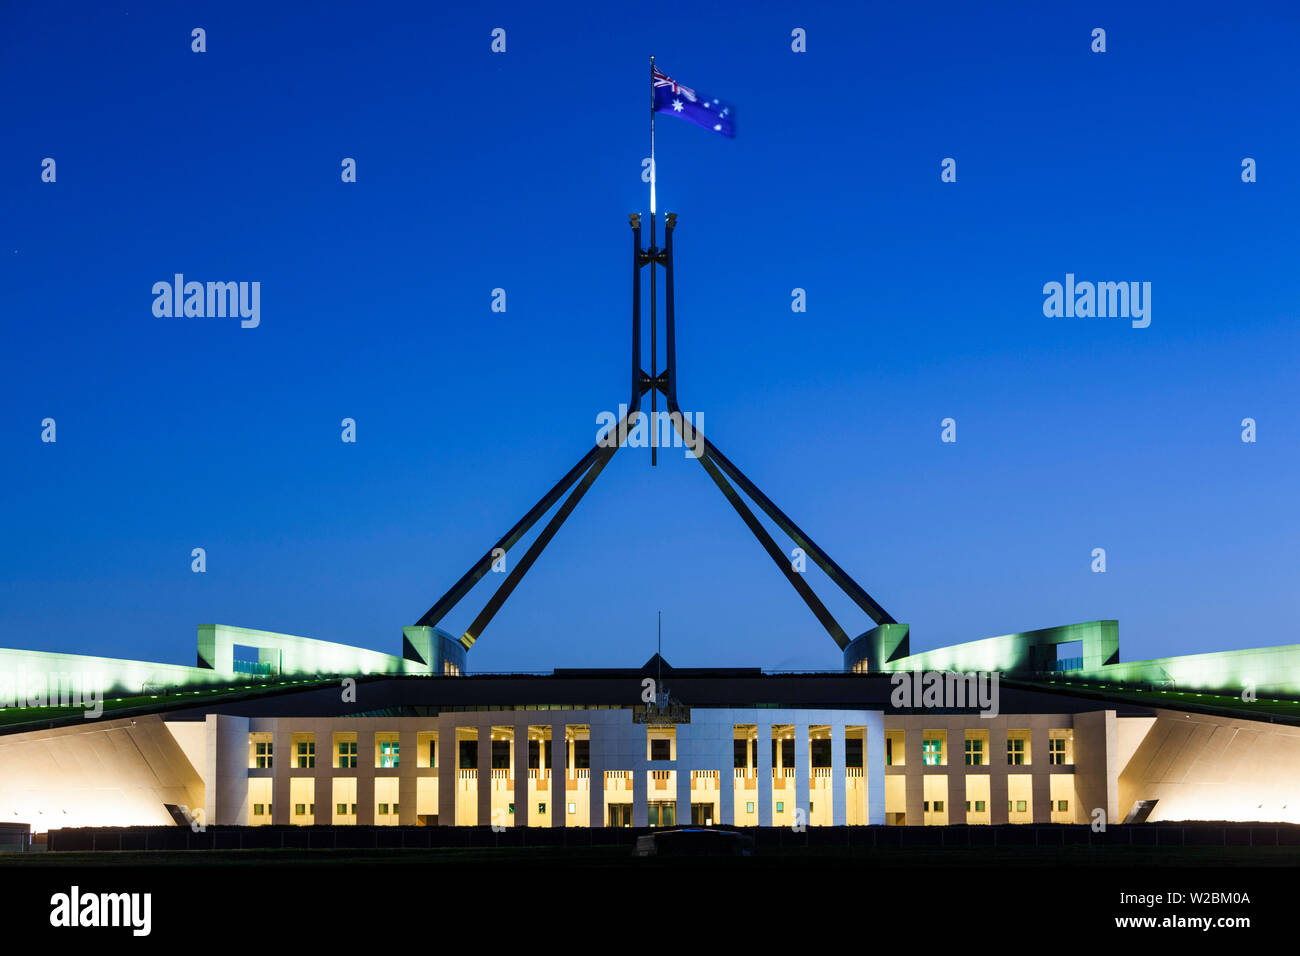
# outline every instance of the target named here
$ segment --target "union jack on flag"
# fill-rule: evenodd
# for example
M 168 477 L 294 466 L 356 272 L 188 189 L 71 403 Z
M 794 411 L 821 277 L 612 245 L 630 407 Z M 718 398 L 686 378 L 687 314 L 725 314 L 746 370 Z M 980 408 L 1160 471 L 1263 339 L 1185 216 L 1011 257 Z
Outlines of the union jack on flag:
M 677 116 L 708 130 L 730 138 L 735 137 L 735 108 L 729 104 L 705 96 L 679 83 L 656 68 L 651 69 L 654 97 L 654 111 L 666 113 Z

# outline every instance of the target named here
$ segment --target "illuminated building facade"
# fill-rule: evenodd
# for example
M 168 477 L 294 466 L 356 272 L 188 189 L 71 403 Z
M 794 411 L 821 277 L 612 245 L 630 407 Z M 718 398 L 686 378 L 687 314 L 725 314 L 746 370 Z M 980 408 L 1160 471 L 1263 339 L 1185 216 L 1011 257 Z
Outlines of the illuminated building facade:
M 1252 661 L 1267 660 L 1269 681 L 1244 696 L 1222 680 L 1175 685 L 1168 661 L 1119 664 L 1115 623 L 1103 621 L 998 638 L 909 656 L 904 635 L 870 632 L 848 645 L 843 672 L 774 674 L 755 669 L 675 669 L 658 658 L 632 669 L 559 669 L 547 675 L 464 675 L 465 657 L 443 631 L 408 628 L 404 658 L 246 629 L 202 628 L 199 651 L 227 642 L 213 662 L 231 672 L 215 685 L 207 673 L 186 684 L 175 667 L 22 651 L 27 668 L 58 668 L 61 675 L 101 673 L 112 694 L 95 720 L 83 706 L 6 707 L 0 742 L 0 821 L 29 822 L 37 833 L 62 826 L 153 825 L 190 821 L 223 825 L 576 827 L 698 825 L 754 826 L 959 825 L 1147 820 L 1300 821 L 1294 794 L 1300 779 L 1300 707 L 1281 695 L 1297 677 L 1300 655 L 1289 647 L 1226 654 L 1247 675 Z M 930 706 L 919 697 L 899 706 L 899 689 L 923 668 L 931 675 L 967 669 L 998 673 L 995 706 Z M 1217 655 L 1171 659 L 1178 674 L 1223 674 Z M 643 702 L 650 679 L 672 697 Z M 327 662 L 369 666 L 369 672 L 313 666 Z

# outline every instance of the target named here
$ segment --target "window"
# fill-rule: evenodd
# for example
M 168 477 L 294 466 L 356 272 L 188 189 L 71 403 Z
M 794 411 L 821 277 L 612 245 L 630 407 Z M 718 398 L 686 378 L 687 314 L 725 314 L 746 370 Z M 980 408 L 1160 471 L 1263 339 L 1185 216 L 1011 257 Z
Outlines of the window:
M 1013 802 L 1015 812 L 1027 812 L 1027 801 L 1023 800 L 1013 801 L 1008 799 L 1007 808 L 1009 812 L 1013 810 Z
M 1057 810 L 1060 812 L 1068 812 L 1069 808 L 1069 800 L 1058 800 L 1057 803 Z
M 476 769 L 478 766 L 478 743 L 477 739 L 470 739 L 458 741 L 459 769 Z
M 546 814 L 546 803 L 540 802 L 538 805 L 538 814 Z
M 385 816 L 389 815 L 389 804 L 385 803 L 379 803 L 378 806 L 378 815 Z
M 671 748 L 672 742 L 668 739 L 652 739 L 650 743 L 650 759 L 655 761 L 662 760 L 666 761 L 671 759 Z
M 257 803 L 253 805 L 253 812 L 255 816 L 260 816 L 265 814 L 265 804 Z
M 975 812 L 980 813 L 985 812 L 986 802 L 981 800 L 974 801 Z M 970 812 L 972 807 L 972 801 L 967 800 L 966 803 L 966 808 L 967 812 Z
M 570 814 L 576 814 L 576 803 L 572 802 L 567 803 L 567 812 Z
M 940 800 L 934 802 L 934 808 L 935 812 L 944 812 L 945 801 Z
M 1049 762 L 1054 765 L 1073 765 L 1075 761 L 1073 752 L 1074 732 L 1072 728 L 1049 729 Z
M 338 744 L 338 768 L 357 768 L 357 741 L 340 741 Z
M 490 743 L 490 767 L 495 770 L 510 769 L 511 763 L 511 752 L 512 741 L 503 739 L 492 739 Z
M 942 764 L 942 740 L 939 738 L 928 738 L 923 740 L 923 764 L 927 766 L 937 766 Z
M 273 758 L 272 751 L 273 744 L 268 741 L 266 742 L 257 742 L 255 745 L 255 766 L 259 769 L 268 769 L 272 767 Z
M 784 802 L 779 800 L 776 804 L 776 812 L 779 813 L 784 812 Z
M 347 803 L 336 803 L 336 814 L 341 816 L 343 815 L 347 815 Z
M 299 769 L 315 768 L 315 742 L 299 742 L 297 746 L 296 764 Z
M 965 764 L 971 766 L 979 766 L 984 765 L 984 740 L 975 738 L 968 738 L 965 742 Z
M 904 731 L 885 731 L 885 754 L 887 766 L 905 766 L 906 754 L 905 748 L 906 738 Z
M 863 746 L 864 742 L 862 738 L 854 738 L 850 737 L 845 739 L 845 764 L 846 768 L 863 768 Z
M 380 748 L 380 759 L 379 766 L 382 768 L 397 768 L 399 765 L 399 745 L 398 741 L 381 741 L 379 746 Z
M 755 812 L 755 803 L 751 801 L 746 803 L 746 812 L 751 814 Z
M 1025 764 L 1025 739 L 1016 737 L 1009 737 L 1007 741 L 1007 763 L 1010 765 L 1020 766 Z

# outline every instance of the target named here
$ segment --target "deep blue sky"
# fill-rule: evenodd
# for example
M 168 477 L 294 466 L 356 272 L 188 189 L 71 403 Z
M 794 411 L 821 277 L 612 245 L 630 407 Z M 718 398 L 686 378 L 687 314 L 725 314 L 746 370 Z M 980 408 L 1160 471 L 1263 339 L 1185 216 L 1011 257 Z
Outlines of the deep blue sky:
M 741 5 L 704 7 L 503 4 L 468 12 L 433 4 L 6 4 L 0 14 L 0 296 L 4 332 L 0 381 L 0 645 L 193 663 L 196 624 L 217 621 L 400 651 L 401 626 L 414 621 L 595 439 L 597 414 L 627 399 L 629 212 L 649 207 L 639 163 L 648 152 L 647 54 L 682 82 L 738 105 L 739 136 L 730 142 L 673 119 L 659 120 L 660 209 L 678 211 L 679 396 L 713 440 L 911 631 L 914 650 L 1036 627 L 1115 616 L 1125 659 L 1297 641 L 1297 244 L 1296 15 L 1284 6 L 1130 9 L 1130 4 Z M 654 471 L 645 451 L 621 451 L 471 654 L 474 671 L 637 664 L 654 652 L 655 610 L 664 611 L 665 656 L 675 664 L 838 667 L 839 653 L 696 463 L 671 452 Z M 235 320 L 153 317 L 151 286 L 178 271 L 195 280 L 260 280 L 262 326 L 244 331 Z M 1041 287 L 1069 271 L 1082 279 L 1151 281 L 1153 322 L 1043 317 Z M 463 628 L 488 595 L 481 587 L 447 624 Z M 190 572 L 190 548 L 207 548 L 208 573 Z M 940 183 L 940 160 L 958 159 L 958 183 Z M 341 418 L 358 420 L 358 444 L 340 442 Z M 340 182 L 341 158 L 357 158 L 359 182 Z M 939 421 L 957 419 L 958 443 L 941 444 Z M 1244 416 L 1258 420 L 1258 444 L 1239 440 Z M 1092 548 L 1107 548 L 1108 573 L 1090 572 Z M 208 53 L 189 52 L 194 26 L 207 29 Z M 808 30 L 808 53 L 790 52 L 792 28 Z M 854 634 L 867 618 L 831 601 Z M 492 28 L 507 29 L 507 53 L 489 52 Z M 790 312 L 792 288 L 807 289 L 808 313 Z M 507 289 L 508 312 L 489 311 L 492 288 Z M 1108 30 L 1108 52 L 1089 52 L 1095 26 Z M 1259 182 L 1240 182 L 1245 156 L 1258 160 Z M 57 419 L 57 444 L 39 441 L 44 417 Z M 39 181 L 45 156 L 57 159 L 57 183 Z

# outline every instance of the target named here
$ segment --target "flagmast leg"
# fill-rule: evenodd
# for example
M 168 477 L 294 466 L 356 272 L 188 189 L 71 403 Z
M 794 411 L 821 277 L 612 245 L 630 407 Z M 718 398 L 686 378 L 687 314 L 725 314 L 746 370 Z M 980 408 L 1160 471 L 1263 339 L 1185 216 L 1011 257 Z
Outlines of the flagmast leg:
M 651 192 L 651 218 L 650 241 L 651 262 L 650 279 L 651 382 L 657 377 L 656 277 L 656 263 L 653 257 L 656 255 L 656 192 L 657 170 L 655 156 L 655 99 L 654 76 L 654 55 L 650 57 L 651 73 L 650 98 L 650 119 L 652 151 L 650 176 Z M 652 414 L 650 426 L 651 436 L 651 459 L 652 467 L 657 466 L 657 388 L 652 386 Z

